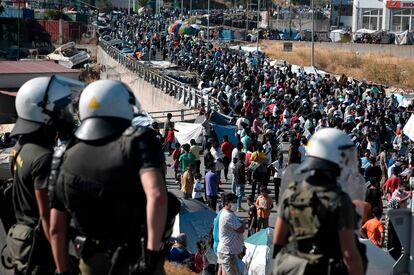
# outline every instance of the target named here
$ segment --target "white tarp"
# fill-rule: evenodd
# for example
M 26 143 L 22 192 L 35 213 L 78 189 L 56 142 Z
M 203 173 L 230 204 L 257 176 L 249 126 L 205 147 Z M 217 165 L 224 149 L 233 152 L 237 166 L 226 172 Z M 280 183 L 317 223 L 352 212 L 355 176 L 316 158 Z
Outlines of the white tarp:
M 246 250 L 246 254 L 243 258 L 243 262 L 245 263 L 248 275 L 257 275 L 268 274 L 270 270 L 269 266 L 270 268 L 271 250 L 270 246 L 266 246 L 262 245 L 258 246 L 250 243 L 245 243 Z
M 343 30 L 339 29 L 340 30 L 334 30 L 330 32 L 330 38 L 332 42 L 337 42 L 341 41 L 343 35 L 347 33 Z
M 180 144 L 182 144 L 189 143 L 191 139 L 195 139 L 197 141 L 202 134 L 202 124 L 192 123 L 176 122 L 174 126 L 174 128 L 179 132 L 175 132 L 175 137 Z
M 274 230 L 271 228 L 267 228 L 260 231 L 247 238 L 244 242 L 246 248 L 246 252 L 244 258 L 243 256 L 243 261 L 245 265 L 246 274 L 251 275 L 255 275 L 270 274 L 272 263 L 272 256 L 271 258 L 273 239 L 273 234 Z
M 257 47 L 249 46 L 233 46 L 231 47 L 230 48 L 230 49 L 243 51 L 246 52 L 253 53 L 257 51 Z M 260 53 L 261 49 L 259 46 L 259 51 Z
M 404 125 L 403 131 L 406 136 L 410 138 L 411 141 L 414 141 L 414 117 L 412 114 L 410 118 L 408 121 L 405 126 Z
M 414 32 L 409 32 L 407 29 L 406 31 L 398 32 L 396 32 L 394 33 L 395 37 L 395 44 L 400 45 L 411 45 L 413 42 L 413 36 Z
M 309 66 L 302 67 L 297 65 L 292 64 L 291 67 L 292 74 L 293 73 L 297 74 L 302 74 L 303 72 L 307 74 L 319 74 L 322 76 L 323 76 L 328 73 L 324 72 L 326 71 L 319 70 L 315 67 Z

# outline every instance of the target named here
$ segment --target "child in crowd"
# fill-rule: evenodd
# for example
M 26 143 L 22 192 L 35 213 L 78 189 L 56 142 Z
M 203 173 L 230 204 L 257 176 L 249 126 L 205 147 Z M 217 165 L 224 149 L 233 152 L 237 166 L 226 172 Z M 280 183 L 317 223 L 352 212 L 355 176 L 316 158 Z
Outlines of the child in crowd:
M 194 169 L 193 165 L 189 166 L 187 166 L 186 171 L 183 173 L 181 181 L 181 190 L 183 193 L 183 198 L 186 199 L 190 199 L 193 191 L 194 183 L 193 169 Z
M 174 142 L 175 138 L 174 131 L 176 131 L 173 126 L 170 126 L 168 130 L 167 136 L 167 140 L 168 148 L 169 155 L 171 155 L 172 150 L 173 152 L 172 145 Z
M 380 208 L 374 207 L 372 210 L 374 217 L 366 222 L 362 227 L 361 232 L 363 237 L 370 239 L 373 243 L 379 247 L 383 246 L 382 245 L 382 242 L 384 230 L 384 226 L 383 226 L 381 221 L 382 211 Z
M 248 212 L 248 236 L 250 236 L 256 233 L 257 223 L 257 210 L 254 202 L 254 198 L 253 195 L 249 195 L 247 198 L 247 202 L 249 207 Z
M 196 243 L 198 251 L 195 255 L 195 269 L 196 273 L 204 275 L 206 274 L 210 274 L 208 272 L 209 262 L 206 256 L 205 255 L 207 250 L 205 242 L 201 240 Z
M 180 169 L 179 158 L 181 154 L 181 146 L 179 143 L 175 143 L 175 148 L 172 154 L 173 161 L 174 175 L 176 182 L 180 184 L 181 182 L 181 180 L 179 176 L 181 174 Z
M 260 190 L 260 194 L 256 201 L 257 215 L 258 216 L 257 223 L 257 230 L 259 231 L 262 229 L 266 229 L 269 225 L 269 221 L 270 211 L 273 207 L 273 202 L 268 193 L 269 193 L 266 187 L 262 186 Z
M 195 181 L 193 189 L 192 198 L 201 202 L 204 203 L 203 195 L 204 191 L 204 189 L 203 185 L 201 181 L 201 173 L 200 175 L 199 173 L 195 175 Z

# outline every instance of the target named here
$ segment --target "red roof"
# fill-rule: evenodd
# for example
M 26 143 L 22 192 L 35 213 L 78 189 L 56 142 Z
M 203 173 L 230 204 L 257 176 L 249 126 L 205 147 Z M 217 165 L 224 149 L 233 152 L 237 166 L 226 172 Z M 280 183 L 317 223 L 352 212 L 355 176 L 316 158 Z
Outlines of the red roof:
M 0 94 L 2 94 L 15 97 L 17 94 L 16 90 L 15 92 L 3 90 L 0 90 Z
M 0 74 L 19 74 L 26 73 L 24 74 L 33 73 L 71 73 L 76 72 L 79 70 L 70 69 L 56 63 L 52 61 L 0 61 Z

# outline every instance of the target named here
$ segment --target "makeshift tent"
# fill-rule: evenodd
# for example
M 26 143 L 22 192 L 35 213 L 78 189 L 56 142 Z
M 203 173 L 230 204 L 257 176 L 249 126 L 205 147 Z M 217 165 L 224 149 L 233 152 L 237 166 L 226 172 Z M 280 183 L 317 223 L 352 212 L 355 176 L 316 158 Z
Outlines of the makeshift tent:
M 198 240 L 203 240 L 207 242 L 208 238 L 216 213 L 212 210 L 206 205 L 196 200 L 190 199 L 180 199 L 181 203 L 181 208 L 179 214 L 176 216 L 173 228 L 172 236 L 173 238 L 177 236 L 181 233 L 185 233 L 187 236 L 187 248 L 190 253 L 197 253 L 197 248 L 196 244 Z M 210 264 L 217 262 L 213 251 L 208 251 L 207 256 Z
M 361 243 L 365 244 L 367 249 L 366 254 L 368 258 L 368 265 L 366 275 L 385 275 L 392 274 L 393 265 L 395 264 L 395 260 L 393 259 L 391 255 L 375 245 L 369 240 L 365 239 L 360 239 Z
M 338 42 L 342 41 L 343 37 L 347 34 L 347 32 L 341 29 L 337 29 L 339 30 L 334 30 L 330 32 L 330 40 L 333 42 Z
M 230 121 L 233 119 L 231 117 L 224 115 L 213 110 L 210 116 L 210 123 L 214 124 L 225 125 L 230 125 Z M 205 119 L 205 116 L 203 115 L 201 116 L 200 116 L 195 119 L 195 123 L 203 123 Z
M 201 143 L 202 130 L 203 126 L 199 123 L 191 123 L 177 122 L 174 124 L 174 128 L 179 131 L 175 133 L 175 137 L 180 144 L 190 143 L 190 139 L 195 139 L 197 143 Z
M 263 229 L 251 236 L 245 240 L 246 253 L 243 259 L 244 264 L 245 262 L 247 273 L 249 275 L 256 275 L 269 274 L 271 265 L 271 258 L 273 238 L 273 228 L 266 228 L 268 229 Z
M 407 30 L 405 31 L 400 32 L 396 32 L 394 33 L 395 37 L 395 44 L 400 45 L 410 45 L 414 44 L 414 31 L 410 32 Z
M 237 131 L 236 126 L 230 125 L 225 126 L 223 125 L 213 124 L 214 131 L 216 135 L 219 142 L 220 143 L 224 142 L 223 141 L 223 138 L 226 134 L 229 138 L 229 142 L 236 146 L 238 142 L 238 140 L 236 136 Z

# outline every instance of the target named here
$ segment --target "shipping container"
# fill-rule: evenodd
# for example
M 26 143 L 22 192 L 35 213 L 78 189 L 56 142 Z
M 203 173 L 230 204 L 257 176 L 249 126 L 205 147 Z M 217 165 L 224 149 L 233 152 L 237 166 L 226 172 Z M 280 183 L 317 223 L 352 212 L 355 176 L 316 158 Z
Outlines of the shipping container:
M 83 25 L 79 22 L 73 22 L 63 21 L 63 44 L 72 41 L 79 41 L 82 35 L 85 30 Z M 59 25 L 59 20 L 36 20 L 45 32 L 47 32 L 50 36 L 52 43 L 58 43 L 60 34 Z
M 7 18 L 9 18 L 34 19 L 34 10 L 30 9 L 22 8 L 9 7 L 5 7 L 4 11 L 1 14 L 0 12 L 0 17 Z

